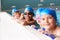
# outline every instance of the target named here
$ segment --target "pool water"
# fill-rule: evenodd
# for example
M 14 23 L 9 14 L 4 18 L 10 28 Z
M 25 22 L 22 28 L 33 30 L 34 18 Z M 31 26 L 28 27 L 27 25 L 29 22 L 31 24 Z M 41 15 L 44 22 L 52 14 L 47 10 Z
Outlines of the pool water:
M 60 24 L 60 11 L 56 11 L 57 16 L 57 20 L 59 26 Z

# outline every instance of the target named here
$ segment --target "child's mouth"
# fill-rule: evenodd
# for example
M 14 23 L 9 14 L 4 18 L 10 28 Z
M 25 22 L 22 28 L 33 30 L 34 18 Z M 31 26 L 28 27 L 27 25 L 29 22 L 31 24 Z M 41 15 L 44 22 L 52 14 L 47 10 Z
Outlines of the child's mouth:
M 50 26 L 50 24 L 45 24 L 45 26 Z

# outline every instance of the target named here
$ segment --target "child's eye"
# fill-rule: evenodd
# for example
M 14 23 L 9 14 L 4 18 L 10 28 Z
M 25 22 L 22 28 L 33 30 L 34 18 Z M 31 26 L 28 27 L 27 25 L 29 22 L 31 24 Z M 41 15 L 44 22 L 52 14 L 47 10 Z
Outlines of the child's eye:
M 42 18 L 42 20 L 45 20 L 45 18 Z
M 50 19 L 52 19 L 52 17 L 47 17 Z
M 30 13 L 25 13 L 25 15 L 33 15 Z
M 30 12 L 29 15 L 32 15 Z

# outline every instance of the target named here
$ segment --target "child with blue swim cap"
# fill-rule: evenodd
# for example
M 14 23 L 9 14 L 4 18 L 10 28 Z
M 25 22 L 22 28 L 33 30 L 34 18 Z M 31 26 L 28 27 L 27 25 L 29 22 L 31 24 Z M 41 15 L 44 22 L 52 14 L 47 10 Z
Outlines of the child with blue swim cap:
M 41 9 L 37 10 L 36 14 L 39 14 L 40 16 L 39 15 L 40 19 L 39 17 L 40 21 L 40 22 L 37 23 L 41 26 L 39 27 L 41 27 L 40 32 L 41 33 L 45 34 L 50 37 L 54 40 L 55 40 L 59 39 L 60 40 L 60 31 L 60 27 L 56 25 L 57 20 L 56 11 L 52 9 L 48 8 L 43 9 L 41 12 Z M 39 21 L 38 19 L 37 21 Z
M 37 23 L 35 19 L 34 21 L 34 12 L 33 8 L 29 6 L 30 7 L 26 7 L 24 11 L 24 19 L 25 17 L 23 24 L 24 25 L 26 26 L 29 25 L 31 26 L 32 24 L 34 27 L 33 28 L 37 29 L 39 28 L 35 28 L 34 24 L 35 25 Z
M 13 8 L 12 11 L 12 15 L 13 19 L 17 21 L 19 23 L 21 23 L 21 19 L 23 19 L 22 15 L 23 16 L 24 15 L 20 13 L 20 11 L 15 8 Z
M 37 23 L 40 24 L 40 14 L 44 8 L 39 8 L 39 10 L 38 8 L 36 12 L 36 16 L 35 20 L 38 20 Z
M 34 24 L 34 18 L 33 20 L 34 13 L 33 9 L 29 6 L 30 7 L 26 7 L 24 11 L 24 20 L 23 25 L 29 25 Z
M 18 11 L 16 7 L 15 6 L 12 10 L 12 14 L 13 16 L 14 12 Z
M 21 15 L 21 13 L 17 10 L 13 13 L 13 17 L 16 19 L 19 19 Z

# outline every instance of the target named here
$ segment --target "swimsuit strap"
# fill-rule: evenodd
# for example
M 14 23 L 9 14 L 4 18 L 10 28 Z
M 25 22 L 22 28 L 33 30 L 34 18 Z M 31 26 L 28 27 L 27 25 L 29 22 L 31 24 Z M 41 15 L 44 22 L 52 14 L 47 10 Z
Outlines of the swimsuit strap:
M 48 36 L 54 40 L 55 38 L 55 36 L 53 35 L 44 34 Z

